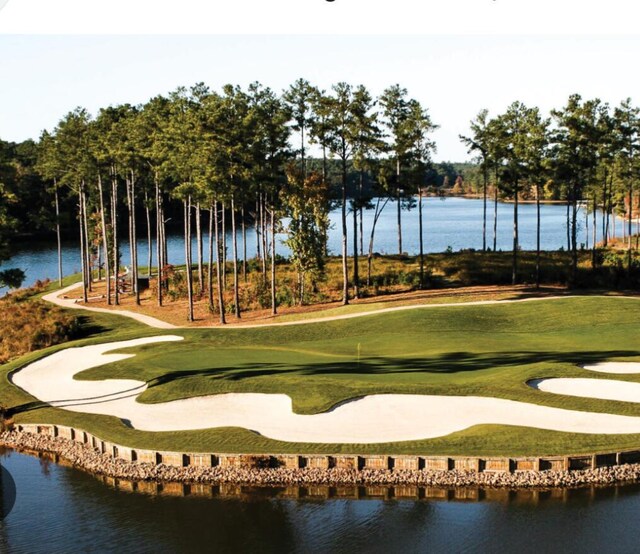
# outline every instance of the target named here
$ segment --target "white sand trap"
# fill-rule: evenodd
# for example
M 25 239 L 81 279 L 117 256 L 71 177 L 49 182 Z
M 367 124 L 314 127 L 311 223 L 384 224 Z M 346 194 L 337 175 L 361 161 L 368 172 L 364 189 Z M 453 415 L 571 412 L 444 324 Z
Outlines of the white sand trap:
M 77 412 L 115 416 L 144 431 L 174 431 L 224 427 L 239 427 L 249 429 L 276 440 L 317 443 L 370 443 L 415 440 L 443 436 L 480 424 L 505 424 L 568 432 L 610 434 L 640 433 L 640 417 L 634 417 L 573 411 L 493 398 L 387 394 L 370 396 L 343 404 L 328 412 L 316 415 L 298 415 L 293 413 L 291 399 L 287 395 L 245 393 L 213 395 L 157 404 L 141 404 L 135 398 L 147 388 L 145 383 L 133 380 L 81 381 L 72 377 L 80 371 L 128 358 L 132 355 L 104 354 L 111 350 L 159 342 L 183 340 L 176 336 L 163 336 L 67 349 L 53 354 L 29 365 L 13 374 L 13 382 L 35 397 L 57 407 Z
M 605 379 L 571 378 L 552 378 L 548 379 L 542 379 L 529 382 L 532 387 L 545 392 L 580 397 L 631 402 L 640 403 L 640 383 L 629 382 Z
M 587 370 L 604 373 L 617 374 L 636 374 L 640 373 L 640 362 L 602 362 L 597 364 L 582 365 L 581 367 Z

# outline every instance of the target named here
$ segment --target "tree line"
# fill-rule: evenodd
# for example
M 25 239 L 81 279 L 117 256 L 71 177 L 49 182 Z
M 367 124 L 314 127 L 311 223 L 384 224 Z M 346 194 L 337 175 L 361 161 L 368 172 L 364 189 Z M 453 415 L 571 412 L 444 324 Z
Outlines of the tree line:
M 341 206 L 343 304 L 359 296 L 360 282 L 358 252 L 362 242 L 362 216 L 365 184 L 398 199 L 411 195 L 416 172 L 426 170 L 434 146 L 427 136 L 435 128 L 425 108 L 398 85 L 391 86 L 375 99 L 365 87 L 341 82 L 324 92 L 301 78 L 280 95 L 256 82 L 245 89 L 230 84 L 215 92 L 202 83 L 158 96 L 141 106 L 123 105 L 102 108 L 94 118 L 82 107 L 66 115 L 53 131 L 43 133 L 38 144 L 37 172 L 49 183 L 58 215 L 60 189 L 70 192 L 76 204 L 85 302 L 92 288 L 92 268 L 97 254 L 105 272 L 107 303 L 118 304 L 122 281 L 119 246 L 123 236 L 130 244 L 129 268 L 134 297 L 139 304 L 139 261 L 135 239 L 141 227 L 145 229 L 150 247 L 146 267 L 157 267 L 157 304 L 162 305 L 168 271 L 165 205 L 177 201 L 181 202 L 185 252 L 187 271 L 188 319 L 193 320 L 193 293 L 208 295 L 210 309 L 217 311 L 223 324 L 227 310 L 222 293 L 227 284 L 227 260 L 232 264 L 233 313 L 240 318 L 239 282 L 247 272 L 246 223 L 253 222 L 257 238 L 257 252 L 265 282 L 270 281 L 272 313 L 277 313 L 275 237 L 284 218 L 288 218 L 287 241 L 298 276 L 300 302 L 304 300 L 304 288 L 321 275 L 327 250 L 328 216 L 333 201 Z M 354 230 L 354 254 L 351 277 L 347 255 L 348 225 Z M 398 209 L 398 245 L 402 252 L 402 224 L 400 205 Z M 227 253 L 224 236 L 231 230 L 231 254 Z M 126 227 L 119 223 L 119 212 L 127 212 Z M 195 233 L 196 260 L 192 260 L 192 237 Z M 312 146 L 319 154 L 314 161 L 309 157 Z M 328 172 L 331 165 L 338 170 L 336 175 Z
M 592 220 L 592 267 L 597 265 L 597 224 L 601 225 L 605 248 L 617 215 L 626 217 L 627 259 L 628 272 L 632 267 L 632 219 L 638 208 L 638 199 L 634 197 L 635 185 L 640 168 L 637 153 L 640 146 L 640 110 L 628 98 L 615 108 L 597 98 L 585 100 L 578 94 L 572 94 L 564 107 L 551 110 L 550 117 L 544 117 L 537 107 L 528 107 L 519 101 L 511 104 L 504 113 L 490 118 L 487 110 L 481 110 L 475 119 L 470 122 L 470 135 L 459 137 L 477 157 L 482 178 L 483 214 L 483 250 L 487 250 L 489 236 L 487 206 L 489 182 L 493 180 L 493 251 L 496 248 L 497 210 L 498 195 L 513 200 L 513 243 L 512 280 L 515 285 L 518 278 L 518 203 L 522 196 L 535 199 L 537 210 L 537 244 L 536 285 L 540 280 L 540 202 L 546 198 L 564 199 L 567 207 L 567 241 L 571 256 L 570 279 L 575 281 L 578 258 L 578 211 L 581 206 L 590 211 Z M 597 208 L 602 208 L 604 216 L 597 222 Z
M 321 277 L 327 252 L 330 208 L 337 206 L 341 211 L 342 303 L 359 297 L 362 283 L 360 260 L 364 255 L 363 209 L 372 209 L 373 221 L 366 252 L 368 281 L 371 272 L 376 224 L 388 203 L 396 203 L 398 254 L 403 254 L 402 209 L 418 205 L 420 286 L 424 285 L 424 259 L 422 197 L 439 185 L 462 187 L 462 178 L 449 168 L 438 171 L 430 158 L 436 147 L 429 135 L 437 128 L 426 109 L 400 85 L 390 86 L 376 99 L 365 86 L 338 83 L 325 92 L 301 78 L 280 94 L 256 82 L 245 88 L 228 84 L 217 92 L 201 83 L 153 98 L 143 105 L 120 105 L 103 108 L 93 117 L 82 107 L 67 114 L 50 133 L 45 131 L 26 156 L 53 199 L 55 213 L 49 219 L 56 227 L 59 249 L 64 223 L 62 204 L 73 205 L 80 246 L 84 300 L 92 290 L 92 269 L 104 267 L 107 302 L 118 304 L 123 290 L 119 244 L 130 243 L 129 278 L 136 301 L 140 302 L 139 267 L 155 267 L 157 304 L 162 307 L 172 269 L 167 256 L 167 225 L 181 219 L 185 248 L 188 319 L 193 320 L 193 295 L 205 296 L 223 324 L 228 310 L 241 317 L 239 283 L 247 273 L 246 231 L 251 224 L 256 234 L 255 259 L 270 290 L 272 313 L 277 313 L 275 235 L 284 229 L 298 279 L 298 299 L 303 303 L 305 288 Z M 627 99 L 614 109 L 598 99 L 586 100 L 573 94 L 565 105 L 544 118 L 538 109 L 516 102 L 493 118 L 483 109 L 470 124 L 470 133 L 459 137 L 476 158 L 476 171 L 483 200 L 483 250 L 496 250 L 497 201 L 509 199 L 513 202 L 513 283 L 518 282 L 518 203 L 523 199 L 536 199 L 538 217 L 537 254 L 540 258 L 540 201 L 551 198 L 566 201 L 568 246 L 572 253 L 572 273 L 577 269 L 577 210 L 588 202 L 593 215 L 593 260 L 596 264 L 595 236 L 597 207 L 606 213 L 600 222 L 606 242 L 615 213 L 626 215 L 628 222 L 628 263 L 631 268 L 631 232 L 639 127 L 638 109 Z M 135 238 L 144 232 L 149 244 L 148 259 L 139 261 Z M 224 306 L 230 264 L 233 306 Z M 347 256 L 349 233 L 353 242 L 351 264 Z M 231 230 L 231 253 L 227 252 L 225 236 Z M 492 224 L 489 212 L 490 194 L 494 203 Z M 196 259 L 191 259 L 194 234 Z

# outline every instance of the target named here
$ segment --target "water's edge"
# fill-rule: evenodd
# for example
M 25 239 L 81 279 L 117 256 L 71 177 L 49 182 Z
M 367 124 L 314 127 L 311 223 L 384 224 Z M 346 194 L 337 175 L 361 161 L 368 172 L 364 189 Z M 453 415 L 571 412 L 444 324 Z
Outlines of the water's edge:
M 23 452 L 50 455 L 54 460 L 102 477 L 129 483 L 127 490 L 145 489 L 132 483 L 176 484 L 176 490 L 186 491 L 182 485 L 191 486 L 227 485 L 279 487 L 302 486 L 357 486 L 463 488 L 469 487 L 519 489 L 572 488 L 593 485 L 603 486 L 640 481 L 640 451 L 544 458 L 427 458 L 416 456 L 318 456 L 281 455 L 281 460 L 271 456 L 230 454 L 223 455 L 187 454 L 153 452 L 154 459 L 123 459 L 117 456 L 118 447 L 87 434 L 64 437 L 58 432 L 69 428 L 42 425 L 35 433 L 22 430 L 6 431 L 0 434 L 0 446 Z M 549 467 L 540 462 L 559 462 Z

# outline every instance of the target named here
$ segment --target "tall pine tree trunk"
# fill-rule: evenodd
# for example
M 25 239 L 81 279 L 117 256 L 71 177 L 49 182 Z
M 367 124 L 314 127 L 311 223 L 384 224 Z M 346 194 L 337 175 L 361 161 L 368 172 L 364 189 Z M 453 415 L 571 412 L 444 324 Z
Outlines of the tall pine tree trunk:
M 163 276 L 164 271 L 162 231 L 163 225 L 163 217 L 161 207 L 161 198 L 158 172 L 154 171 L 155 197 L 156 221 L 156 254 L 158 266 L 157 271 L 157 303 L 160 308 L 163 304 Z
M 483 252 L 486 252 L 487 247 L 486 243 L 487 217 L 487 185 L 488 179 L 487 170 L 485 166 L 483 169 L 483 248 Z
M 261 234 L 263 258 L 262 259 L 262 267 L 263 281 L 266 286 L 267 278 L 267 271 L 266 262 L 268 254 L 267 252 L 268 228 L 269 226 L 267 204 L 267 197 L 266 193 L 262 193 L 260 202 L 261 210 Z
M 495 176 L 494 197 L 494 207 L 493 230 L 493 251 L 496 252 L 497 250 L 497 232 L 498 210 L 498 172 L 496 168 Z
M 114 168 L 112 168 L 112 173 L 111 177 L 112 181 L 111 200 L 111 216 L 113 239 L 113 256 L 114 296 L 114 301 L 115 305 L 119 305 L 120 286 L 119 275 L 119 261 L 120 256 L 119 252 L 117 215 L 118 211 L 118 191 L 117 176 Z
M 189 194 L 183 202 L 184 208 L 184 233 L 185 255 L 186 266 L 185 268 L 187 285 L 188 307 L 188 314 L 187 318 L 189 322 L 194 322 L 193 303 L 192 265 L 191 242 L 191 198 Z
M 381 214 L 388 202 L 390 198 L 387 196 L 381 208 L 380 205 L 380 197 L 377 198 L 376 206 L 374 212 L 374 216 L 370 236 L 368 252 L 368 260 L 367 286 L 371 285 L 372 262 L 373 256 L 373 249 L 375 232 L 378 220 Z
M 574 182 L 572 189 L 572 205 L 571 228 L 571 254 L 572 258 L 571 269 L 571 273 L 572 285 L 575 285 L 577 277 L 577 203 L 578 199 L 577 190 L 577 184 Z
M 83 288 L 83 302 L 88 303 L 87 284 L 87 267 L 86 246 L 84 228 L 84 216 L 83 212 L 84 206 L 83 198 L 84 192 L 84 185 L 81 184 L 78 197 L 78 219 L 79 225 L 80 245 L 81 265 Z
M 418 192 L 418 205 L 419 227 L 419 254 L 420 276 L 420 290 L 424 289 L 424 253 L 423 230 L 423 222 L 422 213 L 423 209 L 422 202 L 422 188 L 419 187 Z
M 222 270 L 219 230 L 218 203 L 216 200 L 214 203 L 214 224 L 216 248 L 216 273 L 218 296 L 218 302 L 220 322 L 222 324 L 226 324 L 225 311 L 225 307 L 223 293 Z
M 86 271 L 86 287 L 89 292 L 93 291 L 92 282 L 92 275 L 90 253 L 90 247 L 88 227 L 88 219 L 86 201 L 86 191 L 85 184 L 83 181 L 82 186 L 81 203 L 82 201 L 82 230 L 84 234 L 85 257 Z
M 341 214 L 342 232 L 342 249 L 343 283 L 343 294 L 342 305 L 349 305 L 348 276 L 347 245 L 347 218 L 346 214 L 347 194 L 347 175 L 346 160 L 342 159 L 342 210 Z
M 200 202 L 196 202 L 196 231 L 197 251 L 198 273 L 198 294 L 201 298 L 204 292 L 204 280 L 203 257 L 203 239 L 201 225 L 201 213 Z
M 236 219 L 235 200 L 232 194 L 231 201 L 232 236 L 233 259 L 234 283 L 234 302 L 235 314 L 237 318 L 241 317 L 239 289 L 238 261 L 236 227 Z
M 400 256 L 403 254 L 402 239 L 402 230 L 401 213 L 402 209 L 401 204 L 401 198 L 400 175 L 400 162 L 398 157 L 396 165 L 397 193 L 397 222 L 398 244 L 398 253 Z
M 358 253 L 358 211 L 354 198 L 353 207 L 353 276 L 354 298 L 356 301 L 359 297 L 359 288 Z
M 208 244 L 208 260 L 207 283 L 207 288 L 209 311 L 214 314 L 214 304 L 213 281 L 213 265 L 214 261 L 213 257 L 214 247 L 214 231 L 213 227 L 214 221 L 214 204 L 212 203 L 209 210 Z
M 58 272 L 58 276 L 59 286 L 62 287 L 63 281 L 62 256 L 61 234 L 60 223 L 60 219 L 59 200 L 57 179 L 54 177 L 54 198 L 55 204 L 56 226 L 57 250 Z
M 148 200 L 148 193 L 146 189 L 144 193 L 145 205 L 145 212 L 147 228 L 148 257 L 147 258 L 147 274 L 150 280 L 152 274 L 153 256 L 153 244 L 152 240 L 151 217 L 150 208 Z
M 538 182 L 536 182 L 536 289 L 539 289 L 540 285 L 540 254 L 541 224 L 540 201 L 540 186 Z
M 227 249 L 226 232 L 227 228 L 226 223 L 226 212 L 224 202 L 222 205 L 221 221 L 222 219 L 222 230 L 220 239 L 221 241 L 222 265 L 222 273 L 223 285 L 225 292 L 227 287 L 227 267 L 226 269 L 227 261 Z
M 628 191 L 628 198 L 629 202 L 628 207 L 628 223 L 627 254 L 628 258 L 627 262 L 628 270 L 629 275 L 631 275 L 632 267 L 632 203 L 633 197 L 632 190 L 632 186 L 630 183 Z
M 256 238 L 256 260 L 262 260 L 261 247 L 262 216 L 261 211 L 261 192 L 259 191 L 257 196 L 256 203 L 256 208 L 254 222 Z
M 597 263 L 597 256 L 596 258 L 597 250 L 597 202 L 596 191 L 594 191 L 593 196 L 593 202 L 592 215 L 593 221 L 592 240 L 593 244 L 592 253 L 592 268 L 595 268 Z
M 107 305 L 111 305 L 112 301 L 111 292 L 111 278 L 109 258 L 109 249 L 107 231 L 106 220 L 103 196 L 103 189 L 101 175 L 98 173 L 98 184 L 99 202 L 101 218 L 102 232 L 102 240 L 105 256 L 105 273 L 106 291 Z
M 512 284 L 516 286 L 518 279 L 518 245 L 519 247 L 518 235 L 518 180 L 516 179 L 514 186 L 513 231 L 513 244 L 512 267 Z
M 246 234 L 245 213 L 244 204 L 241 209 L 241 221 L 242 237 L 243 259 L 242 266 L 243 276 L 243 280 L 246 284 L 247 280 L 247 241 Z
M 276 227 L 275 222 L 275 203 L 272 198 L 271 221 L 271 293 L 272 315 L 276 315 L 277 313 L 276 281 L 276 236 L 275 231 Z

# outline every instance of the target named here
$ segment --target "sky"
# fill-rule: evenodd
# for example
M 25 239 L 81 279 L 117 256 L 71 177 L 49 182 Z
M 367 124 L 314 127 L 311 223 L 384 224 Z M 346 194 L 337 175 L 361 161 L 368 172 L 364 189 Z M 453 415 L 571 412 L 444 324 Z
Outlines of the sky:
M 126 102 L 137 104 L 181 86 L 203 81 L 215 90 L 228 82 L 245 86 L 256 80 L 280 92 L 301 76 L 324 90 L 339 81 L 366 85 L 375 97 L 395 82 L 407 88 L 410 96 L 420 101 L 440 128 L 432 135 L 437 145 L 434 161 L 463 161 L 471 158 L 457 136 L 469 133 L 469 122 L 484 107 L 497 116 L 515 99 L 546 112 L 564 105 L 569 95 L 576 92 L 586 98 L 597 97 L 615 106 L 626 97 L 639 101 L 637 61 L 640 50 L 640 36 L 489 36 L 291 35 L 204 35 L 200 36 L 114 35 L 0 35 L 0 139 L 14 141 L 37 139 L 43 129 L 51 130 L 66 113 L 80 105 L 95 114 L 100 107 Z

